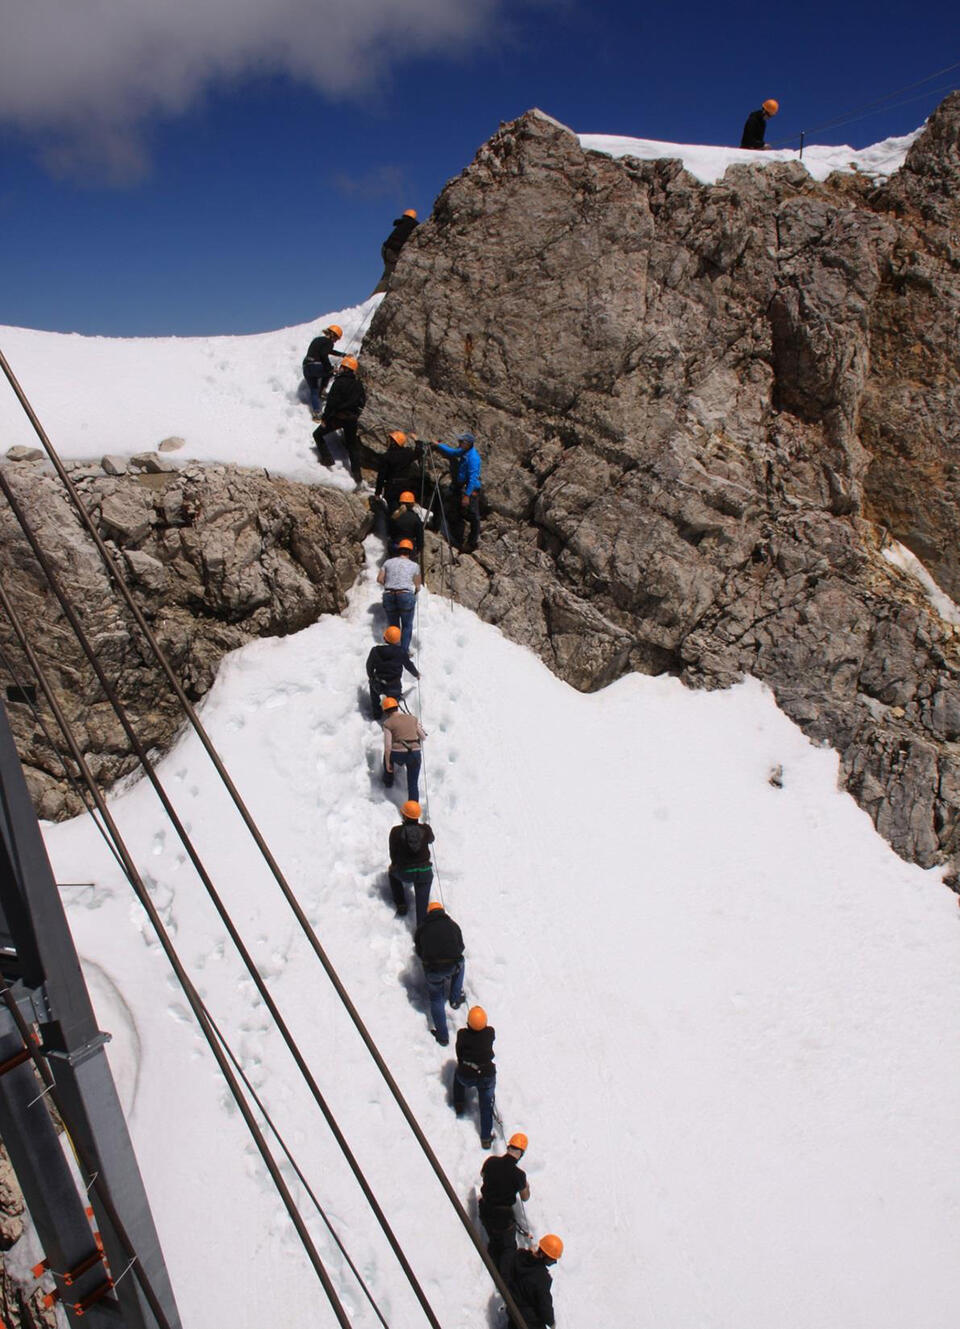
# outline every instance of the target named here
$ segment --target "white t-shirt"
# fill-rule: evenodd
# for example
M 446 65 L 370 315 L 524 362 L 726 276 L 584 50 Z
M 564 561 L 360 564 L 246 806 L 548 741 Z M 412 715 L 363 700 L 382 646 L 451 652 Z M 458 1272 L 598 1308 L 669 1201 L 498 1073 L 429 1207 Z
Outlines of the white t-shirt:
M 404 556 L 396 556 L 387 560 L 384 564 L 384 590 L 392 590 L 415 591 L 414 580 L 419 573 L 418 564 L 413 560 Z

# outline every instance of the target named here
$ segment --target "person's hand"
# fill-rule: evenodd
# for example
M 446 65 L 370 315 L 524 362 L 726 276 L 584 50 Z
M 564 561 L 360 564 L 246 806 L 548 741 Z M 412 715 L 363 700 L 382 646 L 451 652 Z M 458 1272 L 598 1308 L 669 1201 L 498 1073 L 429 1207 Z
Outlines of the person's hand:
M 385 765 L 385 768 L 388 774 L 393 774 L 393 770 L 392 765 Z
M 470 499 L 468 494 L 463 494 L 461 498 L 461 505 L 464 507 L 468 507 Z

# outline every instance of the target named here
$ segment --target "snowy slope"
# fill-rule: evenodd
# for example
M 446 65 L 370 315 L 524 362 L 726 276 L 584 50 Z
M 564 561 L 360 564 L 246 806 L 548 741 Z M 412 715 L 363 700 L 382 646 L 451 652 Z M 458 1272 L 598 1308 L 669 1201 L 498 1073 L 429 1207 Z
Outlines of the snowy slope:
M 897 860 L 836 781 L 836 755 L 812 747 L 754 682 L 723 693 L 687 693 L 676 680 L 627 677 L 598 695 L 581 696 L 468 612 L 427 593 L 421 619 L 426 772 L 444 899 L 468 941 L 468 995 L 484 1003 L 496 1028 L 505 1127 L 528 1132 L 533 1228 L 561 1232 L 568 1248 L 554 1278 L 560 1324 L 803 1329 L 948 1329 L 960 1297 L 960 1182 L 954 1128 L 960 1081 L 960 926 L 955 898 L 937 877 Z M 380 733 L 357 709 L 363 661 L 379 625 L 371 539 L 366 572 L 343 619 L 327 619 L 291 639 L 254 643 L 227 659 L 203 716 L 464 1199 L 483 1161 L 473 1120 L 456 1121 L 446 1101 L 451 1058 L 431 1041 L 409 933 L 385 900 L 384 848 L 403 791 L 388 799 L 377 778 Z M 89 825 L 78 821 L 46 830 L 59 879 L 96 884 L 67 891 L 71 922 L 115 1043 L 135 1135 L 187 1326 L 303 1328 L 334 1323 L 242 1132 L 127 888 Z M 445 1326 L 487 1326 L 490 1287 L 266 874 L 248 848 L 193 739 L 184 738 L 163 764 L 164 775 L 403 1239 Z M 231 1035 L 397 1328 L 424 1322 L 224 942 L 221 930 L 145 786 L 118 796 L 114 808 L 209 1005 Z M 375 1323 L 331 1254 L 359 1326 Z M 115 1019 L 111 984 L 129 1008 L 129 1021 Z M 782 763 L 784 788 L 767 782 Z
M 712 184 L 722 179 L 728 167 L 735 164 L 757 165 L 780 161 L 798 161 L 798 151 L 793 148 L 758 151 L 723 146 L 676 144 L 640 138 L 597 134 L 579 134 L 579 141 L 584 149 L 602 152 L 614 157 L 631 156 L 644 160 L 679 157 L 687 170 L 703 183 Z M 920 133 L 919 129 L 908 135 L 889 138 L 859 151 L 845 145 L 809 145 L 804 148 L 802 164 L 814 179 L 823 182 L 833 171 L 846 172 L 857 171 L 875 177 L 885 177 L 900 169 L 910 146 Z
M 308 324 L 257 335 L 216 337 L 120 339 L 0 327 L 0 345 L 56 448 L 64 458 L 97 461 L 106 453 L 128 455 L 154 449 L 166 436 L 181 436 L 187 445 L 176 454 L 178 460 L 195 459 L 264 467 L 295 479 L 316 480 L 318 471 L 308 406 L 299 400 L 301 362 L 311 339 L 333 321 L 345 332 L 338 349 L 356 352 L 382 296 L 376 295 L 354 308 L 327 314 Z M 4 380 L 0 394 L 0 446 L 37 445 L 36 437 Z

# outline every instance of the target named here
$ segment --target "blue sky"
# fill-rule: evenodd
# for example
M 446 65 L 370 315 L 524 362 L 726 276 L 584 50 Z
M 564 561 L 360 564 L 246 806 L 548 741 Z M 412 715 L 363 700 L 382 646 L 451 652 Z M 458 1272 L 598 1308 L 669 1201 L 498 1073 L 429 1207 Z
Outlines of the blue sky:
M 123 336 L 259 331 L 299 323 L 365 298 L 380 276 L 379 247 L 398 211 L 413 206 L 425 217 L 446 180 L 460 171 L 499 124 L 535 104 L 580 131 L 628 134 L 686 142 L 735 143 L 746 114 L 768 96 L 778 97 L 782 111 L 770 128 L 770 142 L 783 141 L 960 61 L 960 28 L 954 3 L 807 5 L 803 9 L 751 2 L 722 8 L 692 0 L 685 7 L 571 0 L 407 0 L 356 0 L 353 5 L 310 0 L 171 0 L 161 32 L 145 0 L 103 0 L 101 15 L 121 5 L 128 25 L 103 23 L 103 30 L 50 28 L 51 15 L 76 10 L 75 0 L 36 0 L 37 25 L 25 19 L 0 51 L 0 223 L 5 241 L 0 259 L 0 323 Z M 816 141 L 864 145 L 917 126 L 949 87 L 960 86 L 960 67 L 897 98 L 880 111 L 814 135 Z M 18 0 L 0 0 L 5 39 L 24 11 Z

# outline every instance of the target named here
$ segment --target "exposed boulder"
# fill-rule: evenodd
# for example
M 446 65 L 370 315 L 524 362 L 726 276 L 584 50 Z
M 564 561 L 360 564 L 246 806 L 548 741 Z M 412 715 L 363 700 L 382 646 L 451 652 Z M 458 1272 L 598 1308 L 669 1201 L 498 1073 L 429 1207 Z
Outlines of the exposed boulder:
M 838 748 L 844 780 L 898 852 L 927 866 L 960 856 L 960 643 L 916 582 L 882 557 L 890 534 L 916 552 L 948 592 L 960 598 L 960 384 L 955 342 L 960 321 L 960 248 L 957 244 L 959 93 L 938 109 L 898 174 L 880 188 L 864 177 L 838 175 L 819 185 L 798 163 L 732 167 L 716 186 L 701 185 L 676 161 L 618 160 L 582 149 L 574 134 L 537 111 L 504 126 L 439 197 L 433 215 L 410 239 L 364 344 L 369 424 L 446 438 L 468 426 L 480 439 L 489 506 L 480 552 L 452 571 L 455 593 L 581 689 L 597 688 L 627 670 L 674 673 L 695 686 L 726 686 L 747 672 L 763 679 L 810 737 Z
M 100 532 L 120 557 L 121 570 L 190 697 L 198 700 L 210 687 L 223 654 L 258 636 L 286 635 L 341 609 L 363 559 L 361 543 L 370 523 L 364 501 L 331 488 L 296 484 L 234 467 L 191 465 L 171 475 L 87 476 L 78 489 Z M 182 723 L 176 703 L 114 592 L 93 543 L 80 524 L 56 475 L 39 469 L 7 466 L 5 472 L 75 606 L 146 747 L 163 750 Z M 6 504 L 0 505 L 0 541 L 4 550 L 4 581 L 96 776 L 105 785 L 134 768 L 127 741 Z M 81 808 L 30 709 L 22 703 L 8 706 L 31 792 L 41 815 L 51 819 L 73 814 Z M 35 681 L 5 617 L 0 614 L 0 646 L 24 682 Z

